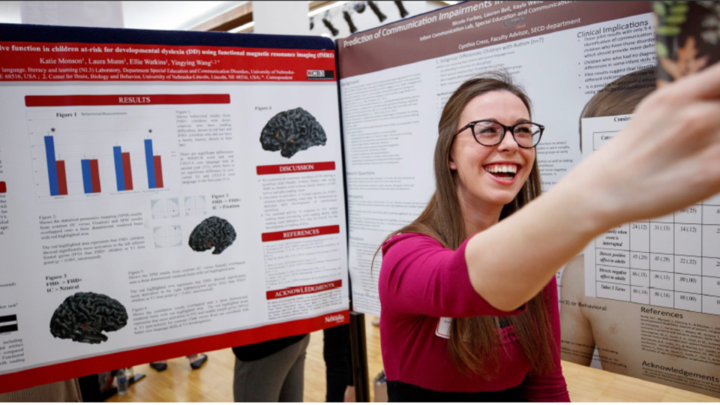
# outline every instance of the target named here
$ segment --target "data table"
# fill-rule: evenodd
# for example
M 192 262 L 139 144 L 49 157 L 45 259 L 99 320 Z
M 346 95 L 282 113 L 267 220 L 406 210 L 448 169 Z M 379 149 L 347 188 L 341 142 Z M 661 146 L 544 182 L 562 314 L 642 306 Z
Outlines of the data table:
M 720 195 L 697 205 L 693 205 L 673 214 L 654 219 L 626 224 L 611 230 L 594 241 L 594 264 L 595 296 L 605 298 L 720 315 Z
M 625 224 L 609 231 L 594 240 L 585 252 L 586 295 L 596 297 L 711 314 L 720 315 L 720 194 L 695 205 L 690 206 L 667 216 Z M 616 135 L 628 121 L 630 116 L 618 116 L 587 119 L 582 120 L 584 157 L 599 149 Z

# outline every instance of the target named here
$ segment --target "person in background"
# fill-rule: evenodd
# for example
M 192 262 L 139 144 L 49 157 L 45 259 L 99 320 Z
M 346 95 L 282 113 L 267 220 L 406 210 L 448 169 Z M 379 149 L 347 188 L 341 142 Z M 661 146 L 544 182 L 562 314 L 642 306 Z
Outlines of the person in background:
M 234 347 L 233 351 L 236 357 L 234 372 L 233 393 L 235 402 L 302 402 L 304 391 L 304 368 L 306 351 L 311 335 L 303 334 L 244 346 Z
M 42 385 L 26 389 L 0 394 L 0 402 L 83 402 L 79 384 L 77 379 L 70 379 L 68 380 Z
M 195 354 L 186 356 L 192 369 L 196 370 L 200 368 L 207 362 L 208 358 L 207 354 L 201 353 L 203 354 Z M 159 372 L 165 371 L 167 368 L 167 360 L 161 360 L 163 361 L 149 363 L 149 366 Z
M 471 79 L 461 85 L 449 99 L 441 115 L 434 162 L 436 191 L 426 209 L 414 222 L 390 235 L 382 247 L 383 260 L 379 278 L 381 345 L 390 401 L 569 401 L 560 363 L 560 330 L 555 272 L 600 234 L 623 223 L 665 215 L 720 192 L 720 64 L 690 77 L 684 78 L 653 93 L 642 101 L 625 129 L 565 176 L 552 190 L 541 196 L 540 179 L 535 150 L 545 128 L 532 120 L 530 99 L 502 73 Z
M 350 340 L 350 325 L 346 324 L 323 330 L 324 343 L 323 348 L 323 356 L 326 366 L 326 402 L 355 402 L 355 391 L 353 377 L 351 353 Z

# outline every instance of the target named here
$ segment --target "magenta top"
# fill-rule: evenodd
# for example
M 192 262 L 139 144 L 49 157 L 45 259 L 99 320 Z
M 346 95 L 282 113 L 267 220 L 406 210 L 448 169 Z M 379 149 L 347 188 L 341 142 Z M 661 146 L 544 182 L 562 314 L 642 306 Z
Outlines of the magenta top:
M 570 402 L 560 363 L 560 328 L 556 281 L 554 277 L 543 290 L 554 339 L 553 356 L 556 368 L 552 373 L 538 376 L 529 375 L 530 366 L 510 325 L 501 330 L 505 350 L 501 350 L 499 372 L 489 381 L 477 375 L 463 373 L 450 358 L 447 338 L 442 336 L 441 317 L 453 318 L 479 316 L 505 317 L 522 313 L 526 305 L 510 313 L 497 310 L 484 300 L 472 287 L 465 258 L 466 241 L 455 251 L 445 248 L 433 238 L 419 234 L 401 234 L 393 237 L 382 246 L 383 258 L 379 279 L 379 291 L 381 303 L 380 331 L 383 361 L 387 379 L 435 391 L 468 393 L 505 390 L 521 386 L 523 395 L 528 401 L 543 401 Z

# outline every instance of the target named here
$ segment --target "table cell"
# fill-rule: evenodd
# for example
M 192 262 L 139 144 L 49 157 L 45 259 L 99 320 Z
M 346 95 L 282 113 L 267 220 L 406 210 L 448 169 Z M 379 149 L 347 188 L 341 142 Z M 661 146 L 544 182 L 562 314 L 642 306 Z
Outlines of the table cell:
M 703 263 L 702 274 L 704 276 L 716 277 L 720 277 L 720 259 L 716 258 L 703 258 L 702 263 Z
M 650 271 L 646 270 L 638 269 L 630 269 L 630 284 L 633 286 L 650 287 Z
M 630 250 L 637 251 L 646 252 L 650 252 L 650 224 L 646 222 L 641 223 L 630 223 Z
M 720 226 L 712 225 L 704 225 L 702 228 L 702 256 L 707 257 L 716 257 L 720 258 Z
M 698 275 L 702 275 L 702 261 L 700 257 L 684 256 L 674 256 L 675 263 L 674 270 L 675 273 Z
M 635 303 L 646 304 L 650 304 L 650 289 L 645 287 L 637 287 L 633 286 L 631 289 L 631 301 Z
M 645 252 L 630 252 L 630 268 L 643 269 L 648 270 L 650 267 L 650 254 Z
M 653 270 L 664 271 L 669 272 L 673 272 L 674 261 L 672 255 L 656 254 L 650 254 L 650 269 Z
M 717 194 L 703 201 L 703 205 L 720 205 L 720 194 Z
M 625 268 L 610 267 L 606 266 L 602 266 L 598 265 L 596 268 L 596 281 L 623 284 L 629 285 L 630 283 L 629 270 Z
M 702 289 L 701 276 L 678 274 L 676 273 L 674 276 L 674 287 L 673 289 L 677 292 L 702 293 Z
M 679 211 L 675 212 L 674 217 L 674 223 L 679 224 L 702 224 L 702 205 L 694 205 L 685 208 Z
M 702 236 L 700 225 L 684 224 L 676 224 L 674 228 L 675 235 L 674 240 L 674 254 L 678 255 L 701 256 Z
M 617 267 L 629 268 L 629 251 L 611 250 L 596 249 L 596 264 L 603 265 L 608 265 L 612 266 Z
M 650 271 L 650 287 L 657 288 L 669 290 L 673 290 L 673 274 L 666 272 Z
M 674 213 L 673 213 L 660 217 L 655 218 L 648 220 L 652 223 L 674 223 Z
M 612 284 L 600 282 L 597 282 L 597 297 L 630 302 L 630 287 L 626 285 Z
M 720 297 L 706 296 L 702 296 L 702 312 L 709 314 L 720 315 Z
M 697 312 L 701 312 L 702 308 L 702 296 L 698 294 L 691 294 L 683 292 L 675 292 L 675 299 L 674 306 L 676 309 L 680 309 Z
M 673 291 L 651 289 L 650 294 L 650 304 L 663 307 L 672 308 L 674 307 L 674 296 Z
M 626 224 L 619 227 L 612 229 L 609 231 L 596 238 L 596 248 L 629 250 L 629 225 Z
M 661 253 L 674 254 L 674 224 L 662 223 L 650 223 L 650 251 L 656 253 Z
M 720 298 L 720 278 L 712 277 L 702 277 L 702 294 L 707 295 L 715 296 Z
M 703 224 L 708 225 L 720 225 L 720 206 L 716 205 L 704 205 L 702 210 L 703 216 Z

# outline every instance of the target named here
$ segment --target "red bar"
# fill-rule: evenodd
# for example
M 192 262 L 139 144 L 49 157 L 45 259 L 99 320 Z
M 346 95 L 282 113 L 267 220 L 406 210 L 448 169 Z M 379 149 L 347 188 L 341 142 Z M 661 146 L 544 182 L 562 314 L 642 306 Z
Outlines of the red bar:
M 342 285 L 342 280 L 335 280 L 335 281 L 305 286 L 291 287 L 279 290 L 269 291 L 266 292 L 266 296 L 267 300 L 270 300 L 314 293 L 322 292 L 340 288 Z
M 3 194 L 7 192 L 7 189 L 6 182 L 0 182 L 0 194 Z
M 262 233 L 262 241 L 267 242 L 290 239 L 309 237 L 333 234 L 339 234 L 340 230 L 339 225 L 335 225 L 331 226 L 327 226 L 311 228 L 284 231 L 268 233 Z
M 94 159 L 90 161 L 91 179 L 92 183 L 92 187 L 93 193 L 101 193 L 101 185 L 100 180 L 98 160 Z
M 336 170 L 335 162 L 316 162 L 314 163 L 293 164 L 279 165 L 257 166 L 256 170 L 258 175 L 279 174 L 295 173 L 302 172 L 323 171 Z
M 121 368 L 189 355 L 198 352 L 207 352 L 231 347 L 242 346 L 294 335 L 305 334 L 319 330 L 349 323 L 349 310 L 340 311 L 314 317 L 231 332 L 160 345 L 147 347 L 54 364 L 0 375 L 0 393 L 19 390 L 35 386 Z
M 129 152 L 122 152 L 122 160 L 124 177 L 125 185 L 125 191 L 133 190 L 133 185 L 131 165 L 130 154 Z
M 65 165 L 65 161 L 56 161 L 59 195 L 68 195 L 67 182 Z
M 126 105 L 172 105 L 195 104 L 230 104 L 230 94 L 189 94 L 183 95 L 151 94 L 145 95 L 73 95 L 51 96 L 25 96 L 26 107 L 81 106 L 103 106 Z
M 163 188 L 164 182 L 163 184 L 162 167 L 161 156 L 153 156 L 155 172 L 156 188 Z

